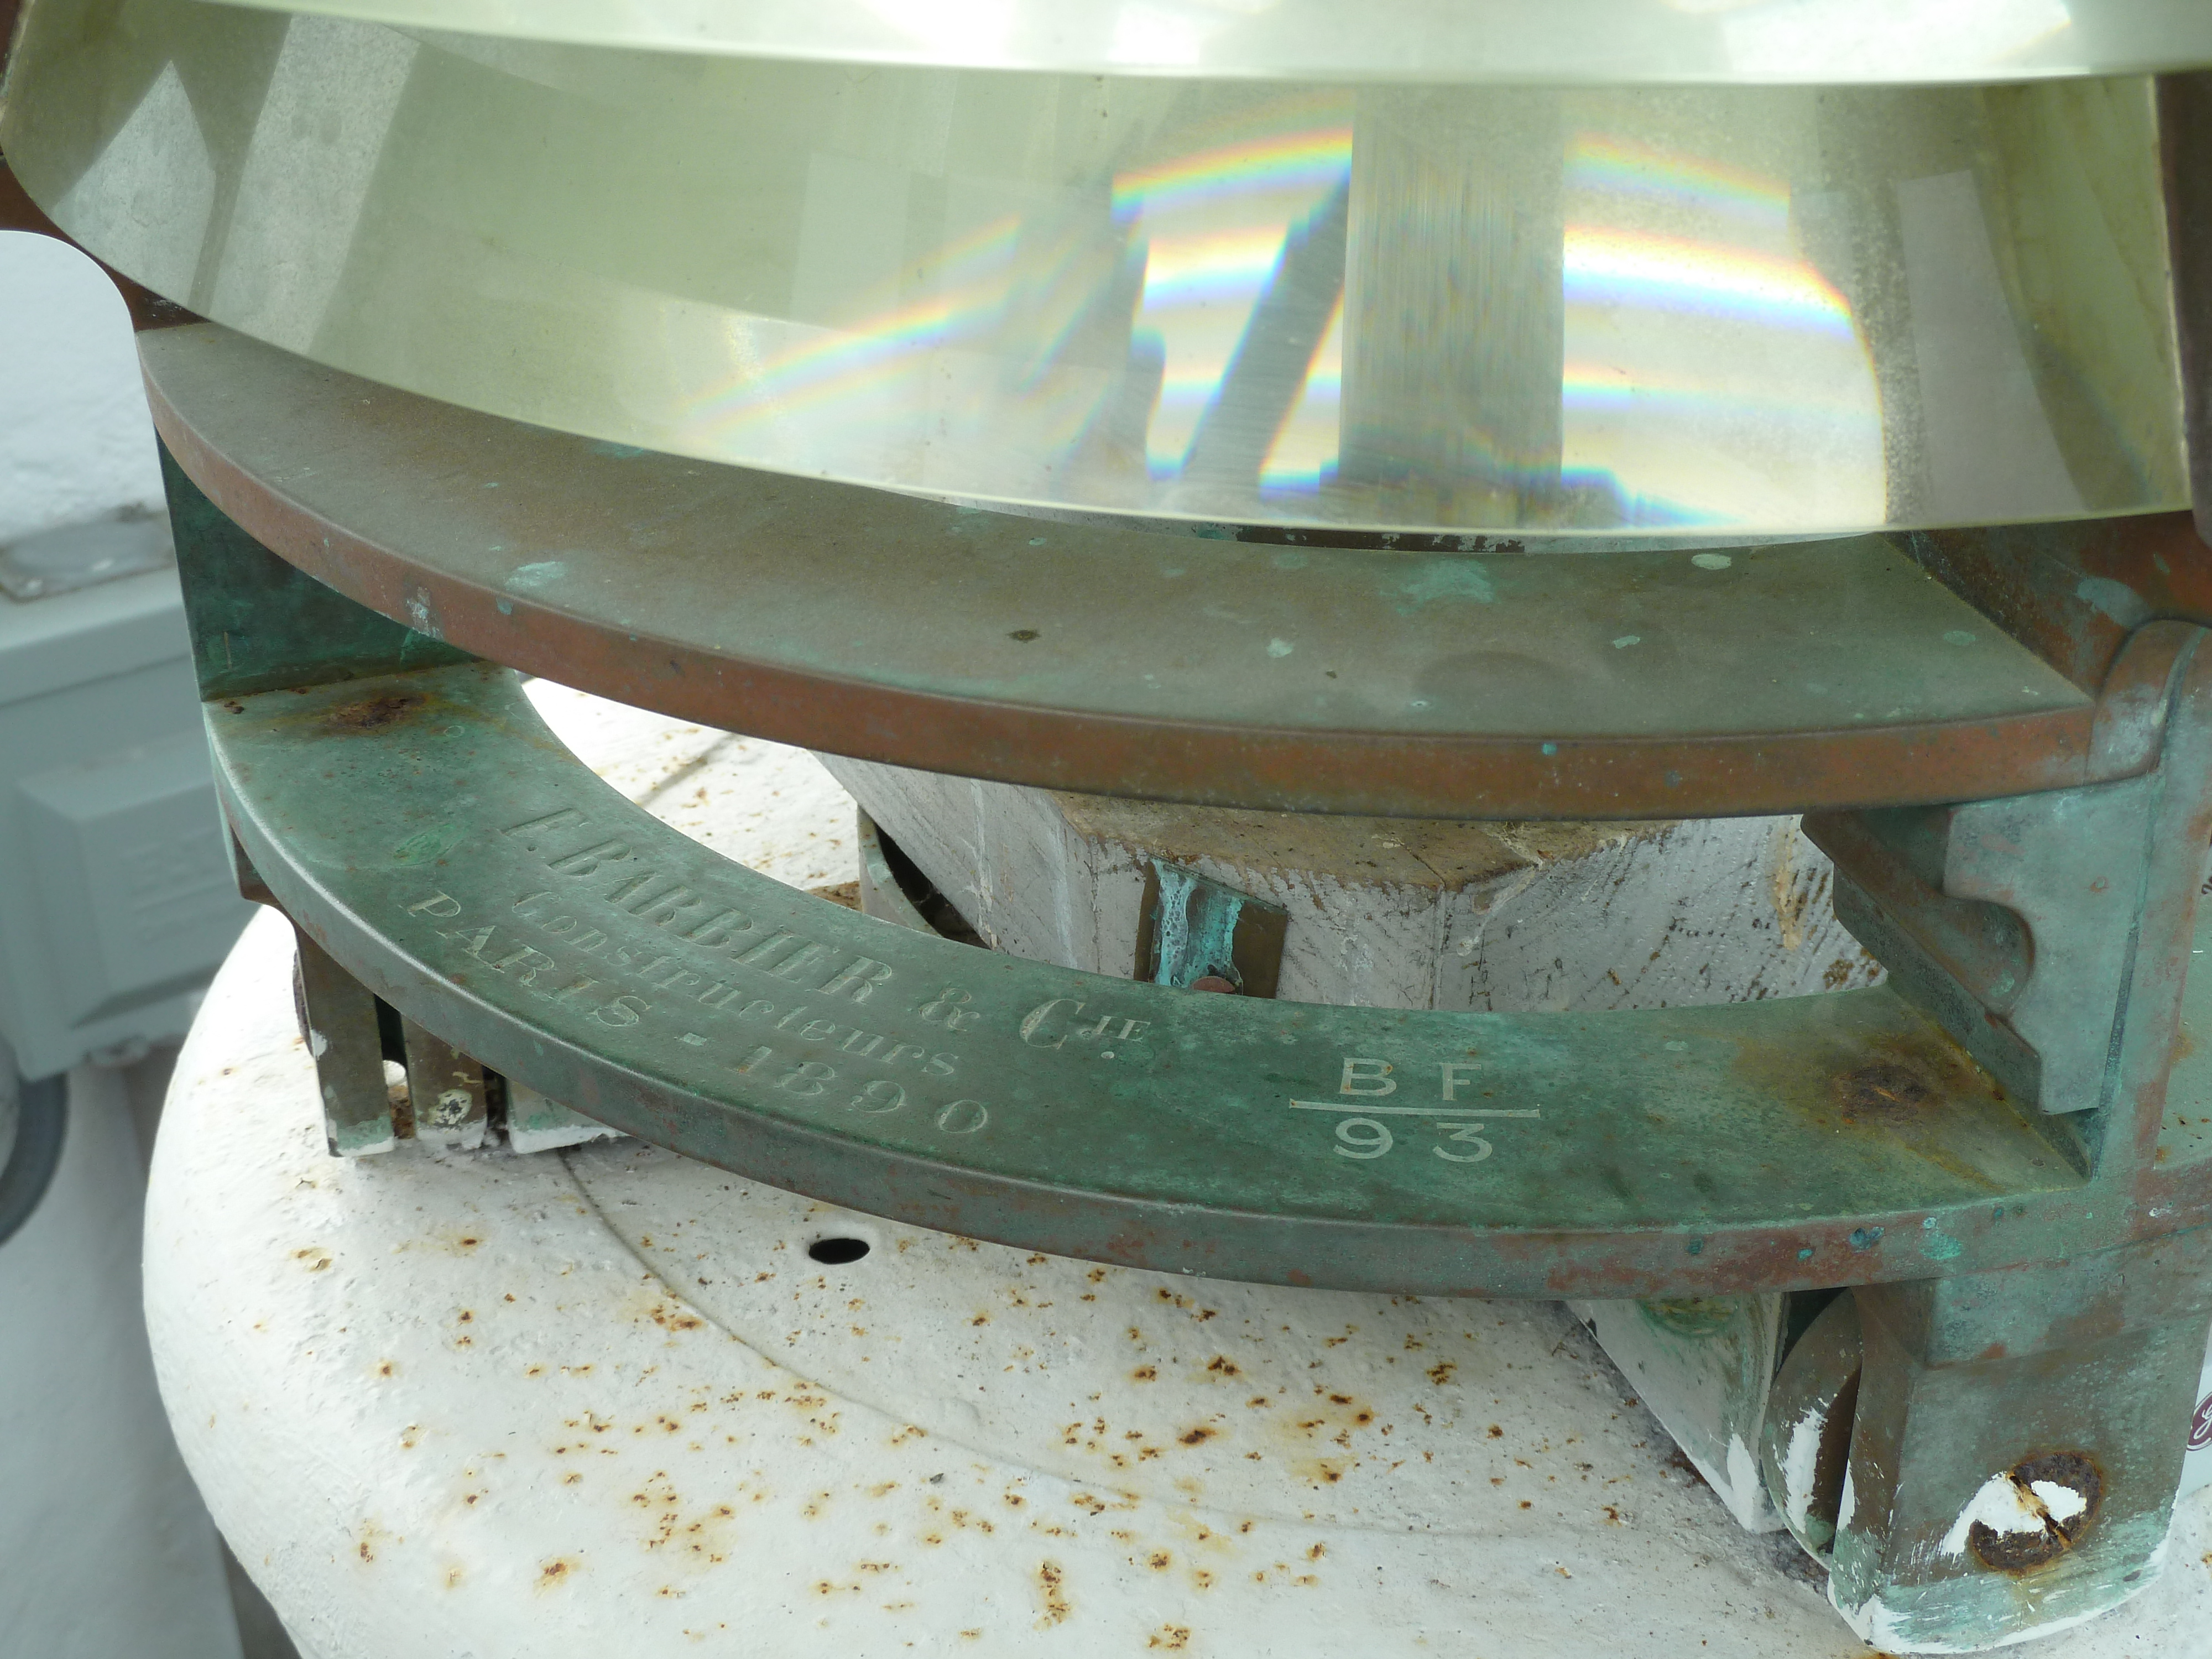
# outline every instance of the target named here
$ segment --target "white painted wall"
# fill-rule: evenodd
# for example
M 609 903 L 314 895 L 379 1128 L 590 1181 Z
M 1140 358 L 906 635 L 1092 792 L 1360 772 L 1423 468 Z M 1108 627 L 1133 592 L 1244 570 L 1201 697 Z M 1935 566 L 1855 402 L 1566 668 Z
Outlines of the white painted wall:
M 155 1389 L 140 1306 L 140 1229 L 143 1170 L 121 1073 L 84 1068 L 70 1075 L 70 1118 L 61 1164 L 42 1207 L 0 1250 L 0 1659 L 239 1659 L 240 1644 L 212 1528 L 172 1442 Z M 76 251 L 43 236 L 0 232 L 0 541 L 161 498 L 158 470 L 125 307 L 100 270 Z M 13 782 L 9 757 L 0 753 L 0 787 Z
M 95 518 L 125 505 L 159 506 L 162 489 L 126 310 L 113 287 L 87 257 L 52 237 L 0 231 L 0 544 L 56 526 Z

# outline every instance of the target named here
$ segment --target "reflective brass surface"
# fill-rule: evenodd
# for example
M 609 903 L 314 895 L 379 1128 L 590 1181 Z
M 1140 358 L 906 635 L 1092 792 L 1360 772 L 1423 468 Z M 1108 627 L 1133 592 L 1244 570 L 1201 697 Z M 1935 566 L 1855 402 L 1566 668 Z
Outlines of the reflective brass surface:
M 1397 80 L 1688 82 L 1981 81 L 2183 68 L 2212 63 L 2212 11 L 2197 0 L 318 0 L 287 7 L 242 0 L 241 4 L 532 40 L 842 62 L 1211 77 L 1374 77 Z
M 1545 89 L 1200 81 L 811 64 L 548 46 L 164 0 L 33 0 L 9 89 L 0 141 L 31 193 L 93 252 L 203 315 L 335 367 L 461 404 L 626 445 L 958 498 L 1234 523 L 1509 536 L 1784 534 L 2121 514 L 2188 504 L 2156 118 L 2147 77 L 1932 88 Z

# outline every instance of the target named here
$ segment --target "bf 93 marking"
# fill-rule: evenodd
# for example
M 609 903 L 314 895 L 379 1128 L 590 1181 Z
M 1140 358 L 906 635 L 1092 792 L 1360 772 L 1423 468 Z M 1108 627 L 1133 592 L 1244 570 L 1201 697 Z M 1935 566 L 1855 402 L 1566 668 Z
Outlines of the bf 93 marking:
M 1352 1097 L 1329 1101 L 1291 1100 L 1287 1104 L 1295 1110 L 1335 1114 L 1335 1152 L 1340 1157 L 1363 1161 L 1382 1158 L 1395 1148 L 1399 1133 L 1415 1126 L 1402 1123 L 1395 1132 L 1385 1119 L 1429 1119 L 1443 1139 L 1429 1148 L 1432 1156 L 1447 1162 L 1472 1164 L 1492 1158 L 1495 1146 L 1483 1135 L 1489 1119 L 1540 1120 L 1542 1109 L 1496 1109 L 1455 1103 L 1434 1105 L 1381 1104 L 1380 1100 L 1398 1092 L 1394 1065 L 1377 1058 L 1355 1057 L 1343 1060 L 1339 1095 Z M 1460 1089 L 1473 1081 L 1479 1066 L 1467 1061 L 1442 1061 L 1439 1065 L 1439 1097 L 1444 1103 L 1456 1103 Z

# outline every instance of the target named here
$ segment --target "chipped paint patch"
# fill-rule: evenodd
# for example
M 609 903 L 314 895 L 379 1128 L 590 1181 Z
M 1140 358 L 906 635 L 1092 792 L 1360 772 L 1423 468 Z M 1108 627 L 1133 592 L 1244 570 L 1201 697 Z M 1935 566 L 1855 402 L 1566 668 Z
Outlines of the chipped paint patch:
M 1973 1495 L 1944 1536 L 1939 1547 L 1943 1554 L 1955 1558 L 1965 1556 L 1972 1528 L 1978 1523 L 2000 1534 L 2040 1533 L 2046 1524 L 2045 1506 L 2005 1473 L 1990 1475 Z M 2084 1504 L 2077 1504 L 2071 1513 L 2079 1513 Z
M 1810 1408 L 1790 1426 L 1782 1465 L 1784 1488 L 1784 1514 L 1792 1533 L 1802 1534 L 1808 1517 L 1821 1443 L 1826 1423 L 1826 1413 Z

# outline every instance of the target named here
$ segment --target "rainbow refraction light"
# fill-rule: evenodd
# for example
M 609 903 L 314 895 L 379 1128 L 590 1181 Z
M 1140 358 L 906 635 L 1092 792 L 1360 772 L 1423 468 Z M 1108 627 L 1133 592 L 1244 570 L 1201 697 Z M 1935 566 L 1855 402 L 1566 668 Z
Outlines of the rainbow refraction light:
M 2110 21 L 2039 0 L 1985 0 L 1972 28 L 1883 25 L 1930 64 L 2006 40 L 1991 86 L 1853 84 L 1843 13 L 1816 0 L 1701 6 L 1587 3 L 1589 15 L 1775 64 L 1827 39 L 1838 85 L 1774 87 L 1741 64 L 1698 85 L 1536 86 L 1383 73 L 1349 46 L 1340 76 L 1084 72 L 1083 9 L 1030 66 L 970 68 L 957 52 L 885 48 L 872 69 L 746 55 L 672 0 L 705 33 L 692 52 L 565 45 L 551 3 L 468 36 L 332 16 L 153 0 L 113 41 L 101 87 L 74 88 L 66 61 L 8 102 L 2 134 L 22 178 L 64 226 L 205 316 L 327 363 L 467 406 L 700 458 L 972 501 L 1218 524 L 1547 540 L 1838 534 L 1888 526 L 2149 513 L 2187 500 L 2172 298 L 2136 280 L 2168 260 L 2151 77 L 2048 78 L 2102 40 L 2112 69 L 2133 68 Z M 1196 4 L 1114 12 L 1122 46 L 1186 26 L 1225 40 L 1243 10 Z M 41 0 L 18 58 L 33 64 L 90 22 L 100 0 Z M 992 36 L 989 7 L 928 11 L 945 33 Z M 1282 41 L 1322 14 L 1290 4 L 1250 12 Z M 870 10 L 890 35 L 921 27 L 921 9 Z M 398 1 L 327 9 L 416 21 Z M 738 33 L 769 14 L 738 6 L 714 15 Z

